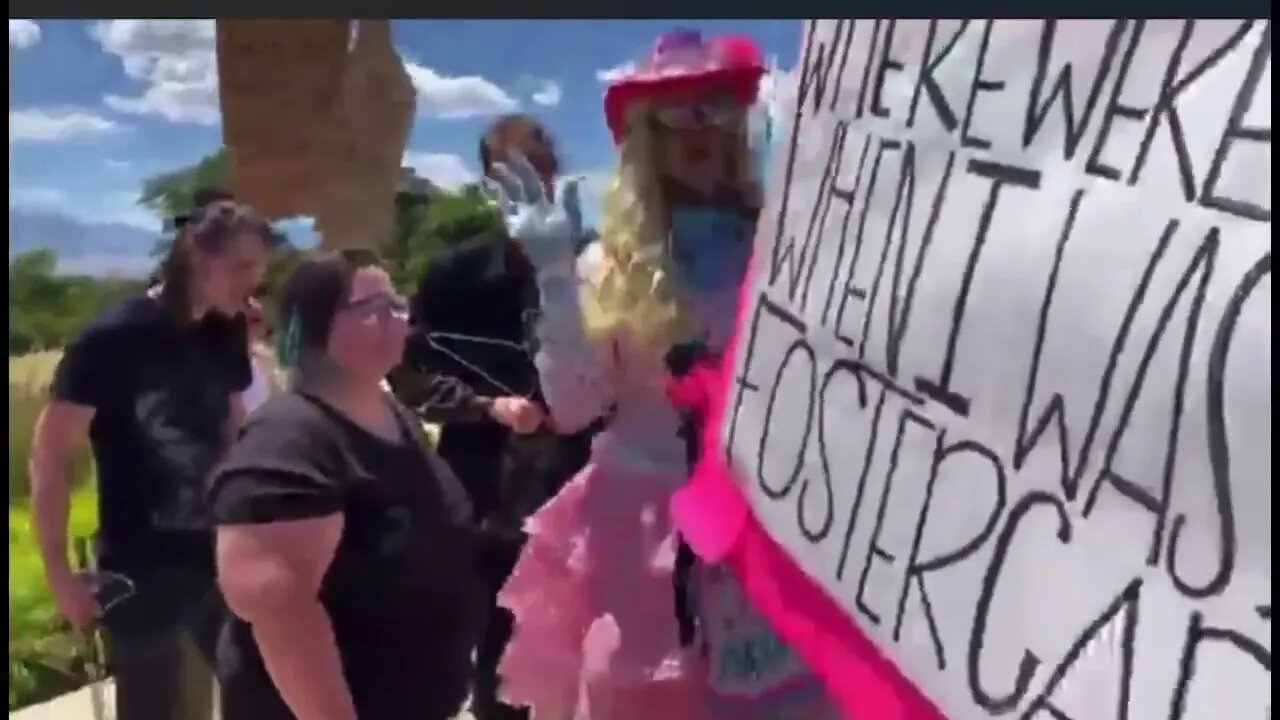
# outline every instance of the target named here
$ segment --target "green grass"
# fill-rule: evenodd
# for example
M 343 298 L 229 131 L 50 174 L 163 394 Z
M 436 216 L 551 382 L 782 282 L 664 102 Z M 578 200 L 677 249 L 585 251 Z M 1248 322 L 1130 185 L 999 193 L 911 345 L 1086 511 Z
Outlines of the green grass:
M 87 679 L 83 669 L 85 658 L 80 639 L 69 630 L 57 611 L 44 578 L 43 569 L 35 541 L 28 504 L 29 484 L 26 462 L 37 415 L 47 396 L 47 388 L 59 355 L 56 351 L 10 358 L 9 397 L 10 441 L 9 516 L 9 710 L 49 699 L 82 686 Z M 97 520 L 97 498 L 91 481 L 92 465 L 87 450 L 76 462 L 74 474 L 78 481 L 72 500 L 70 534 L 72 538 L 88 537 L 95 531 Z
M 27 469 L 27 459 L 37 416 L 47 398 L 49 385 L 61 353 L 57 351 L 49 351 L 9 358 L 9 491 L 10 503 L 26 499 L 29 493 L 29 479 Z M 91 473 L 91 457 L 87 446 L 77 458 L 73 476 L 82 479 L 88 478 Z
M 83 666 L 86 659 L 79 638 L 72 633 L 57 611 L 46 582 L 34 535 L 29 508 L 22 505 L 9 507 L 9 706 L 11 710 L 48 699 L 82 686 L 85 681 Z M 70 524 L 72 537 L 87 537 L 93 533 L 97 522 L 97 497 L 91 486 L 77 489 L 73 495 Z

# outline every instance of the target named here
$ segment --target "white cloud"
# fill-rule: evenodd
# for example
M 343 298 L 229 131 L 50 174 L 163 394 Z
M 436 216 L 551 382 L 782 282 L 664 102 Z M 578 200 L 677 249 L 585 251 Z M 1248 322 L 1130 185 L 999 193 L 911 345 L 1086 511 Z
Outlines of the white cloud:
M 467 164 L 463 158 L 455 154 L 419 152 L 407 152 L 402 160 L 404 165 L 411 168 L 421 177 L 444 189 L 452 191 L 456 190 L 466 183 L 475 182 L 479 177 Z
M 455 119 L 497 114 L 515 111 L 520 103 L 499 86 L 480 76 L 445 76 L 432 69 L 411 61 L 405 61 L 405 68 L 418 94 L 418 111 L 420 115 L 444 119 Z
M 103 98 L 107 106 L 121 113 L 158 115 L 171 121 L 215 125 L 219 120 L 215 47 L 215 22 L 211 20 L 106 20 L 91 25 L 90 35 L 98 41 L 104 51 L 121 59 L 126 76 L 146 83 L 146 88 L 137 96 L 108 95 Z
M 137 190 L 106 192 L 98 198 L 96 210 L 93 215 L 94 219 L 100 222 L 118 223 L 154 232 L 161 229 L 162 223 L 158 216 L 150 210 L 138 204 L 139 194 Z
M 9 32 L 9 46 L 11 50 L 22 50 L 32 47 L 41 40 L 41 32 L 39 26 L 35 21 L 27 19 L 10 19 L 8 28 Z
M 143 276 L 155 268 L 155 259 L 150 256 L 151 244 L 147 237 L 161 232 L 161 223 L 157 216 L 137 205 L 138 191 L 110 191 L 97 195 L 81 193 L 71 194 L 59 188 L 33 186 L 19 189 L 11 176 L 10 208 L 60 217 L 83 226 L 84 233 L 70 233 L 38 238 L 35 246 L 53 247 L 58 253 L 57 272 L 97 275 Z M 133 227 L 136 231 L 123 233 L 117 228 L 106 228 L 117 224 Z M 29 242 L 20 242 L 18 246 L 29 246 Z
M 540 88 L 531 95 L 531 99 L 534 103 L 542 106 L 551 107 L 557 106 L 561 102 L 563 94 L 561 86 L 556 82 L 551 80 L 543 81 Z
M 54 142 L 103 136 L 119 132 L 123 127 L 118 123 L 86 110 L 69 107 L 57 108 L 29 108 L 9 111 L 9 140 L 11 144 L 21 142 Z
M 108 169 L 115 170 L 127 170 L 132 166 L 130 161 L 121 159 L 108 158 L 104 160 L 104 164 Z
M 86 223 L 117 223 L 153 232 L 160 231 L 161 223 L 156 214 L 138 204 L 139 194 L 137 190 L 109 191 L 96 196 L 88 195 L 77 195 L 74 202 L 67 192 L 58 188 L 37 186 L 18 188 L 11 182 L 10 207 L 33 211 L 56 212 Z
M 35 210 L 48 210 L 64 208 L 68 203 L 69 197 L 64 191 L 56 188 L 40 187 L 28 187 L 18 188 L 11 182 L 9 203 L 11 207 Z
M 598 81 L 606 84 L 611 83 L 628 74 L 634 70 L 636 65 L 634 62 L 628 61 L 613 67 L 596 71 L 596 76 Z
M 121 58 L 126 76 L 145 82 L 148 86 L 137 96 L 109 95 L 103 99 L 109 107 L 120 112 L 135 114 L 155 114 L 175 122 L 188 122 L 213 125 L 219 122 L 215 24 L 213 20 L 112 20 L 95 23 L 90 32 L 105 51 Z M 509 112 L 519 108 L 519 102 L 496 84 L 480 76 L 447 76 L 415 62 L 406 61 L 406 69 L 418 94 L 418 111 L 424 116 L 451 119 Z
M 161 223 L 156 214 L 138 204 L 139 194 L 137 190 L 108 191 L 97 196 L 78 194 L 73 202 L 71 195 L 59 188 L 35 186 L 18 188 L 11 182 L 10 207 L 33 211 L 56 212 L 86 223 L 118 223 L 154 232 L 160 229 Z

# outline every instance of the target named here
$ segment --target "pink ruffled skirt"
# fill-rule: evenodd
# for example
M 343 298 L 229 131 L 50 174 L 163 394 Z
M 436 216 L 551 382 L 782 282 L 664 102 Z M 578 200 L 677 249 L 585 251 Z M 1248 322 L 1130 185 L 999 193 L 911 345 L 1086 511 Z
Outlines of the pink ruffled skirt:
M 677 544 L 669 511 L 669 498 L 684 477 L 641 471 L 623 464 L 592 464 L 585 468 L 525 523 L 530 538 L 498 600 L 515 615 L 515 632 L 499 667 L 504 702 L 531 707 L 533 720 L 702 720 L 708 713 L 707 669 L 697 649 L 680 647 L 672 586 Z

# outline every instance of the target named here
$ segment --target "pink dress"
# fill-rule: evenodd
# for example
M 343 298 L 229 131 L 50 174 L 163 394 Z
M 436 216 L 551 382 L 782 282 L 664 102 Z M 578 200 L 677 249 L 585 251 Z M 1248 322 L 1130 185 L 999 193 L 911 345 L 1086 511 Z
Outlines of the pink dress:
M 590 463 L 526 523 L 530 539 L 498 601 L 516 615 L 515 631 L 499 669 L 505 703 L 531 706 L 534 720 L 700 720 L 704 718 L 803 720 L 835 718 L 820 686 L 745 601 L 732 575 L 717 568 L 700 569 L 696 590 L 705 637 L 689 648 L 679 643 L 673 579 L 677 542 L 669 509 L 671 497 L 687 480 L 686 445 L 676 434 L 679 418 L 664 391 L 666 375 L 662 359 L 638 352 L 624 335 L 594 347 L 581 330 L 577 279 L 540 274 L 543 308 L 537 360 L 545 395 L 558 428 L 571 433 L 612 410 L 611 425 L 596 438 Z M 728 337 L 737 289 L 721 298 L 702 298 L 695 306 L 707 319 L 713 340 Z M 579 279 L 591 282 L 599 259 L 597 248 L 589 248 L 578 262 Z

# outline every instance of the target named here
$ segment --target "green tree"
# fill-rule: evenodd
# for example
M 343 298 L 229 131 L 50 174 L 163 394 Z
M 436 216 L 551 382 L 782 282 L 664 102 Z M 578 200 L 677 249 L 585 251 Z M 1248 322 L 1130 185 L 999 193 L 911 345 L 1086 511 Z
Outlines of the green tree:
M 195 193 L 201 189 L 226 187 L 229 175 L 229 156 L 225 148 L 221 148 L 202 158 L 194 164 L 154 176 L 144 181 L 138 200 L 139 204 L 167 219 L 190 214 L 195 210 Z M 265 284 L 268 293 L 275 293 L 295 263 L 297 252 L 286 235 L 276 228 L 279 249 L 268 268 Z M 158 238 L 153 254 L 159 257 L 166 253 L 172 241 L 172 235 Z
M 455 193 L 430 188 L 422 203 L 406 205 L 402 196 L 396 224 L 391 241 L 379 249 L 386 258 L 397 286 L 405 293 L 411 292 L 431 262 L 443 249 L 498 226 L 498 218 L 491 208 L 478 184 L 468 184 Z
M 192 165 L 158 175 L 144 181 L 138 203 L 163 217 L 170 218 L 191 213 L 194 209 L 194 196 L 198 189 L 225 187 L 229 173 L 229 157 L 225 148 L 221 148 Z
M 34 249 L 19 254 L 11 259 L 9 267 L 9 355 L 62 347 L 106 305 L 140 288 L 141 282 L 125 280 L 61 275 L 56 274 L 57 257 L 50 249 Z
M 376 245 L 399 289 L 410 292 L 431 261 L 444 248 L 493 227 L 498 222 L 478 184 L 467 185 L 454 194 L 420 181 L 409 185 L 426 186 L 420 193 L 403 193 L 397 198 L 396 217 L 388 237 L 380 238 Z M 145 181 L 139 200 L 140 204 L 166 217 L 190 213 L 194 208 L 194 193 L 201 188 L 226 186 L 229 168 L 227 151 L 223 148 L 186 167 L 158 175 Z M 286 241 L 269 268 L 266 284 L 269 293 L 276 291 L 298 259 L 298 251 Z M 161 238 L 156 251 L 161 254 L 167 249 L 169 238 Z
M 52 320 L 48 310 L 40 305 L 39 299 L 56 295 L 53 272 L 56 266 L 56 257 L 53 251 L 48 249 L 37 249 L 24 252 L 11 259 L 9 267 L 9 355 L 20 354 L 39 348 Z

